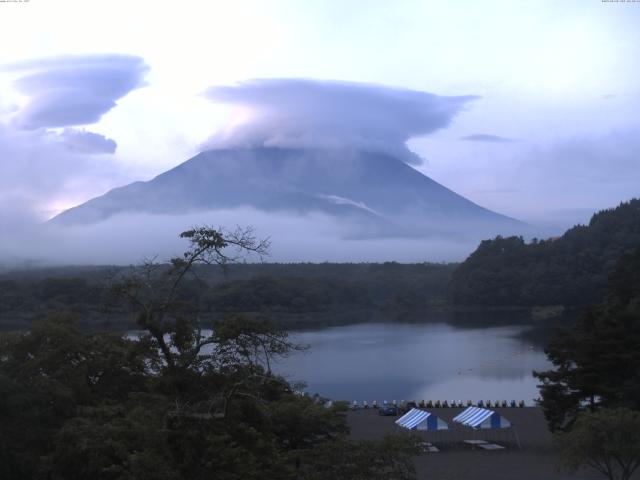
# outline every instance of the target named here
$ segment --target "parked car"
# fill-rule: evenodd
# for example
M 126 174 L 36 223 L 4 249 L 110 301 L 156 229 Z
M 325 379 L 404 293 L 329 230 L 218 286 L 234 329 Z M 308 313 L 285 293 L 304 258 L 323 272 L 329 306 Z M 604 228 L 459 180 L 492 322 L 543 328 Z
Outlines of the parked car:
M 385 405 L 378 409 L 378 411 L 379 415 L 384 416 L 397 416 L 398 414 L 398 407 L 393 405 Z

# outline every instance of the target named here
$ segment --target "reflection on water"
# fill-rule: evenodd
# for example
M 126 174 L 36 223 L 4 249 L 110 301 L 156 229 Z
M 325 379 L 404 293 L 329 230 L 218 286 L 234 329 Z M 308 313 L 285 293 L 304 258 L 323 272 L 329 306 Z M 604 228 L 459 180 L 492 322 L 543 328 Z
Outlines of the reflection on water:
M 292 340 L 311 346 L 308 352 L 296 354 L 280 362 L 276 369 L 291 381 L 304 380 L 308 385 L 307 391 L 335 399 L 358 400 L 418 400 L 422 399 L 445 400 L 526 400 L 529 404 L 538 394 L 535 378 L 531 376 L 532 371 L 550 368 L 543 351 L 515 337 L 524 328 L 519 326 L 461 329 L 445 324 L 370 323 L 328 328 L 315 331 L 292 332 Z

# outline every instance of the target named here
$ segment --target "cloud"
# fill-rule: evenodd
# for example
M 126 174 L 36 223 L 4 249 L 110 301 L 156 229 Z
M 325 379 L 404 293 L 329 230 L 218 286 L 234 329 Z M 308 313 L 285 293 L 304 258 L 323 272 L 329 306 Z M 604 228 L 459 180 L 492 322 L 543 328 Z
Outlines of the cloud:
M 474 134 L 468 135 L 460 138 L 461 140 L 468 141 L 480 142 L 503 143 L 514 143 L 519 141 L 517 140 L 508 138 L 489 134 Z
M 86 131 L 66 130 L 60 133 L 39 130 L 31 131 L 21 131 L 0 123 L 0 229 L 6 228 L 16 222 L 11 217 L 17 217 L 19 222 L 23 222 L 25 217 L 30 217 L 32 221 L 40 221 L 51 215 L 52 211 L 86 199 L 90 195 L 107 189 L 122 177 L 115 163 L 98 161 L 95 155 L 102 153 L 112 153 L 116 143 L 100 135 Z
M 116 105 L 116 101 L 135 89 L 144 86 L 144 77 L 149 70 L 141 57 L 125 55 L 86 55 L 84 56 L 70 56 L 16 63 L 2 67 L 0 71 L 21 75 L 14 81 L 14 87 L 21 93 L 29 98 L 28 103 L 17 112 L 14 120 L 20 129 L 29 130 L 91 124 L 96 122 Z
M 440 96 L 425 92 L 360 83 L 339 81 L 320 81 L 304 79 L 256 79 L 229 86 L 212 87 L 204 93 L 211 101 L 238 106 L 240 112 L 248 113 L 246 118 L 213 136 L 204 146 L 208 148 L 253 148 L 263 146 L 291 148 L 313 147 L 326 148 L 354 148 L 393 155 L 410 164 L 419 164 L 422 160 L 406 147 L 406 141 L 412 137 L 426 135 L 448 126 L 456 115 L 477 96 Z
M 518 173 L 527 175 L 522 179 L 534 179 L 538 181 L 534 184 L 543 186 L 554 185 L 566 190 L 567 183 L 577 186 L 591 185 L 591 189 L 583 192 L 596 196 L 596 191 L 610 187 L 619 189 L 624 184 L 634 184 L 634 194 L 638 193 L 637 185 L 640 185 L 640 168 L 638 168 L 638 152 L 640 152 L 640 128 L 635 127 L 604 132 L 600 135 L 578 136 L 560 141 L 545 147 L 537 148 L 531 151 L 526 158 L 522 168 Z M 628 199 L 624 197 L 619 200 Z
M 486 195 L 484 203 L 491 207 L 493 201 L 509 214 L 516 214 L 510 205 L 518 207 L 518 218 L 537 225 L 554 227 L 554 236 L 577 223 L 586 221 L 590 217 L 584 213 L 612 207 L 639 195 L 640 173 L 638 166 L 638 153 L 640 149 L 640 128 L 631 126 L 623 129 L 604 131 L 599 135 L 578 135 L 545 144 L 525 144 L 523 149 L 516 153 L 490 159 L 492 164 L 500 167 L 490 170 L 490 179 L 495 182 L 496 188 L 513 189 L 515 194 Z M 488 185 L 486 180 L 479 185 Z
M 108 138 L 103 135 L 84 130 L 70 129 L 64 129 L 60 134 L 55 134 L 57 138 L 69 150 L 74 153 L 114 154 L 118 144 L 113 140 Z
M 89 124 L 97 121 L 131 90 L 141 87 L 148 68 L 140 57 L 126 55 L 84 55 L 35 60 L 0 66 L 0 74 L 17 77 L 13 80 L 14 87 L 28 98 L 26 105 L 8 105 L 0 109 L 0 229 L 11 229 L 16 226 L 39 222 L 63 208 L 67 208 L 111 187 L 122 179 L 123 175 L 115 162 L 98 161 L 97 155 L 114 153 L 117 147 L 116 141 L 98 133 L 67 126 Z

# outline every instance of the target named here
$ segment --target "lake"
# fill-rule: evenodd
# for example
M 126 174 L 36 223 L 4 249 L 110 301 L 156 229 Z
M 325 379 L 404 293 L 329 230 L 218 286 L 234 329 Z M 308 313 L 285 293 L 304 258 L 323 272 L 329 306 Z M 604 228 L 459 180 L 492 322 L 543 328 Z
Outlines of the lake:
M 511 326 L 476 328 L 461 328 L 442 323 L 367 323 L 305 331 L 291 331 L 291 338 L 296 342 L 309 345 L 309 351 L 294 354 L 280 361 L 275 369 L 291 381 L 305 381 L 308 385 L 306 392 L 337 400 L 361 401 L 424 400 L 523 400 L 530 405 L 539 394 L 531 371 L 551 368 L 542 349 L 518 337 L 525 327 Z

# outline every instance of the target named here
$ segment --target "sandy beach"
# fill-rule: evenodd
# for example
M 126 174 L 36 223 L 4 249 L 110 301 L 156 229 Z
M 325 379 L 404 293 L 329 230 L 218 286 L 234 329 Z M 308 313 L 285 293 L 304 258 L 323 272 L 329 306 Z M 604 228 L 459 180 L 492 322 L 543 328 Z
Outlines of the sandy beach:
M 437 453 L 423 453 L 416 458 L 416 466 L 419 479 L 440 480 L 455 480 L 459 479 L 478 480 L 564 480 L 574 479 L 587 480 L 603 478 L 594 471 L 586 470 L 571 474 L 557 471 L 557 457 L 552 434 L 548 431 L 542 411 L 538 407 L 500 408 L 494 409 L 514 424 L 521 447 L 519 448 L 515 435 L 510 430 L 477 432 L 453 423 L 452 418 L 462 411 L 462 408 L 427 409 L 449 423 L 450 432 L 417 432 L 426 441 L 434 443 L 441 451 Z M 394 424 L 397 417 L 387 417 L 379 416 L 377 410 L 372 409 L 349 411 L 348 418 L 351 429 L 351 434 L 354 439 L 378 439 L 387 434 L 407 432 Z M 507 447 L 503 450 L 489 451 L 474 449 L 462 441 L 468 439 L 482 439 Z M 633 478 L 640 478 L 637 474 Z

